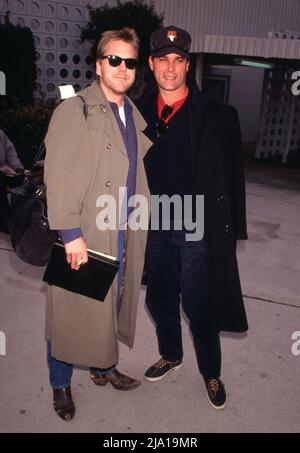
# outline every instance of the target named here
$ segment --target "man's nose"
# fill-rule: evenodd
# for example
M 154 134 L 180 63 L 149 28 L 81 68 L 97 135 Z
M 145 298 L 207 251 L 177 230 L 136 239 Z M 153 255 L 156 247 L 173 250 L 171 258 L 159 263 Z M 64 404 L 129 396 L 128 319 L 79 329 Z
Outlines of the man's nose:
M 173 72 L 174 70 L 174 63 L 172 62 L 168 62 L 168 68 L 167 68 L 169 72 Z
M 128 70 L 127 69 L 127 68 L 124 60 L 123 59 L 119 67 L 122 71 Z

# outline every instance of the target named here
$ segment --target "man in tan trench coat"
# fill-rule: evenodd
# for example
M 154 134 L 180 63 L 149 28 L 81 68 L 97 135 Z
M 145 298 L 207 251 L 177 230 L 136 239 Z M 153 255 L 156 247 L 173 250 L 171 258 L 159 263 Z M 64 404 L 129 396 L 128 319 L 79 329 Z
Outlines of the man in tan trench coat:
M 144 259 L 144 252 L 147 231 L 140 229 L 136 231 L 119 228 L 120 223 L 106 214 L 104 220 L 107 228 L 99 227 L 99 197 L 105 195 L 113 196 L 119 213 L 119 187 L 127 187 L 128 197 L 138 194 L 150 199 L 144 170 L 143 159 L 151 143 L 143 134 L 146 124 L 138 111 L 125 94 L 134 82 L 138 51 L 138 38 L 133 30 L 126 28 L 119 31 L 110 31 L 102 34 L 97 51 L 96 71 L 99 79 L 76 96 L 63 102 L 54 112 L 45 141 L 46 145 L 45 178 L 47 189 L 48 215 L 51 228 L 59 231 L 65 245 L 66 257 L 74 272 L 87 262 L 87 248 L 118 257 L 122 265 L 104 302 L 99 302 L 54 286 L 48 286 L 46 325 L 46 337 L 48 341 L 48 362 L 55 410 L 62 419 L 69 420 L 74 417 L 75 407 L 71 392 L 71 378 L 74 364 L 91 367 L 91 378 L 95 384 L 103 386 L 109 382 L 118 390 L 131 390 L 139 386 L 140 382 L 119 372 L 116 368 L 118 360 L 118 340 L 132 348 L 134 339 L 138 298 Z M 125 223 L 131 213 L 126 208 Z

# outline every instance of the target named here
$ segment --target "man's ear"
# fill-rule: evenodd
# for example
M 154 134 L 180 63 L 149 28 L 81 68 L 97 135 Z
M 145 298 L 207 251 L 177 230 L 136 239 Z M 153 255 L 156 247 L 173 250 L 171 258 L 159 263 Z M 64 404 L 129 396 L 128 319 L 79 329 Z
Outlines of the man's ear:
M 150 68 L 153 72 L 153 57 L 151 56 L 149 56 L 149 61 L 148 59 Z
M 96 73 L 100 78 L 101 76 L 101 65 L 98 59 L 96 62 Z

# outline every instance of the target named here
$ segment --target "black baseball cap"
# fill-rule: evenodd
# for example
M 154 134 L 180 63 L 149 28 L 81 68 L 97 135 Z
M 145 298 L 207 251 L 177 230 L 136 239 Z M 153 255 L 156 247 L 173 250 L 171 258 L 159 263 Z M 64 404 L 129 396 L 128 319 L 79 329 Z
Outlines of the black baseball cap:
M 156 57 L 161 57 L 166 55 L 170 53 L 174 53 L 178 54 L 183 57 L 189 59 L 190 55 L 189 53 L 191 44 L 191 37 L 188 32 L 173 25 L 172 25 L 158 29 L 152 33 L 150 40 L 151 56 Z

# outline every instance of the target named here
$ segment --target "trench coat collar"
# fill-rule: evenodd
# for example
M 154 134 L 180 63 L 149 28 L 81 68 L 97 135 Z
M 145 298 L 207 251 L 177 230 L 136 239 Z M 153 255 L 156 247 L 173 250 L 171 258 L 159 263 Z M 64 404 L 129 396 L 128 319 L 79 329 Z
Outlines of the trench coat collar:
M 80 93 L 86 100 L 87 104 L 91 106 L 98 105 L 102 106 L 106 108 L 110 108 L 109 106 L 109 102 L 106 98 L 102 90 L 98 80 L 94 80 L 91 85 Z M 132 106 L 135 125 L 140 131 L 144 131 L 147 125 L 144 119 L 138 110 L 133 102 L 126 96 L 125 96 L 131 106 Z

